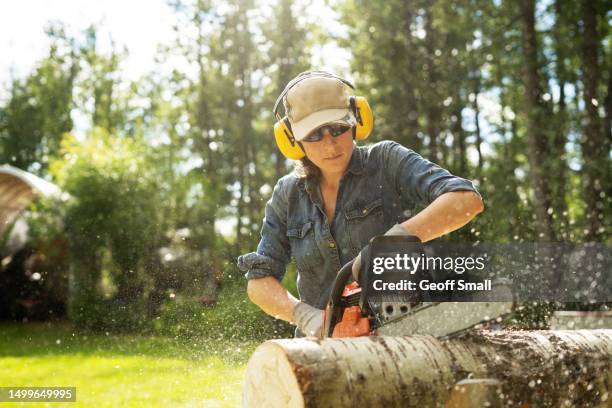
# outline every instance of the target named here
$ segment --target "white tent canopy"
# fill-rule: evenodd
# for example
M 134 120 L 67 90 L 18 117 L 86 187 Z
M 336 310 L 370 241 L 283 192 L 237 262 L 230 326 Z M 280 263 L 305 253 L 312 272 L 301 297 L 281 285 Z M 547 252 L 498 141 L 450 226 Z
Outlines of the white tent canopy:
M 4 242 L 5 235 L 12 226 L 11 236 L 14 235 L 13 239 L 9 237 L 6 246 L 20 246 L 27 235 L 27 226 L 23 223 L 15 222 L 21 213 L 31 202 L 35 197 L 40 196 L 46 197 L 51 196 L 60 195 L 61 191 L 57 186 L 33 174 L 9 165 L 0 165 L 0 245 Z M 13 252 L 9 248 L 9 253 Z

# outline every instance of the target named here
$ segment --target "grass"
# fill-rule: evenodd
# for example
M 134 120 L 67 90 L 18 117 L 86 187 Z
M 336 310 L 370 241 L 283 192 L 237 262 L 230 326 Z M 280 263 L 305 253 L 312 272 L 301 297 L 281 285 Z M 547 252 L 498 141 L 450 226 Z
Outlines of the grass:
M 80 407 L 203 407 L 236 407 L 241 405 L 242 379 L 247 360 L 259 343 L 251 341 L 221 341 L 198 338 L 191 339 L 156 336 L 101 334 L 77 331 L 68 323 L 0 323 L 0 386 L 75 386 L 77 390 L 77 403 L 21 403 L 25 407 L 57 406 Z M 10 403 L 5 406 L 18 407 L 20 403 Z

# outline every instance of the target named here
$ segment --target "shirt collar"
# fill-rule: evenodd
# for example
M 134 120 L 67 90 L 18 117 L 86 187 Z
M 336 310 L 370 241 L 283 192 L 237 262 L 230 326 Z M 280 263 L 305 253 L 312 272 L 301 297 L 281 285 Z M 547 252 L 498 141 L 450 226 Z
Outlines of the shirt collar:
M 364 170 L 363 155 L 364 154 L 363 149 L 356 145 L 353 150 L 351 159 L 348 166 L 347 172 L 354 173 L 352 174 L 358 175 L 362 174 Z

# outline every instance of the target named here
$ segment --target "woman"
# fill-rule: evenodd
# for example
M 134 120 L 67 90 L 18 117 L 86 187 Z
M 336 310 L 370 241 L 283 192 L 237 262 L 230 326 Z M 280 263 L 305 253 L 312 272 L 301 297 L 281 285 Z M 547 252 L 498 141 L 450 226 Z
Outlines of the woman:
M 304 72 L 290 82 L 278 99 L 274 109 L 276 116 L 279 103 L 283 102 L 286 114 L 274 127 L 278 146 L 287 157 L 298 160 L 295 171 L 279 179 L 266 206 L 258 251 L 240 256 L 237 265 L 246 272 L 248 297 L 269 315 L 294 323 L 297 327 L 296 335 L 322 336 L 323 313 L 336 272 L 346 263 L 357 257 L 361 249 L 376 235 L 412 235 L 425 242 L 457 229 L 464 225 L 483 210 L 482 199 L 470 181 L 455 176 L 395 142 L 385 141 L 365 147 L 357 146 L 355 141 L 366 139 L 372 129 L 371 112 L 364 98 L 352 96 L 353 86 L 348 81 L 322 71 Z M 297 285 L 300 299 L 294 297 L 280 284 L 290 258 L 295 261 L 298 273 Z M 426 208 L 419 212 L 414 212 L 419 205 Z

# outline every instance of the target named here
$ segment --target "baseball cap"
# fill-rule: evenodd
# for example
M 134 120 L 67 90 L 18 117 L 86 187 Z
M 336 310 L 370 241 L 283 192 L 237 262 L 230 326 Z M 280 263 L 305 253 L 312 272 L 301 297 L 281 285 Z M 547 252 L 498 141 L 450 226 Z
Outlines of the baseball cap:
M 297 141 L 301 140 L 312 131 L 326 124 L 333 123 L 345 123 L 351 126 L 356 123 L 350 110 L 350 90 L 348 86 L 338 79 L 332 77 L 312 76 L 297 83 L 288 91 L 283 101 L 286 113 L 291 125 L 292 134 Z

